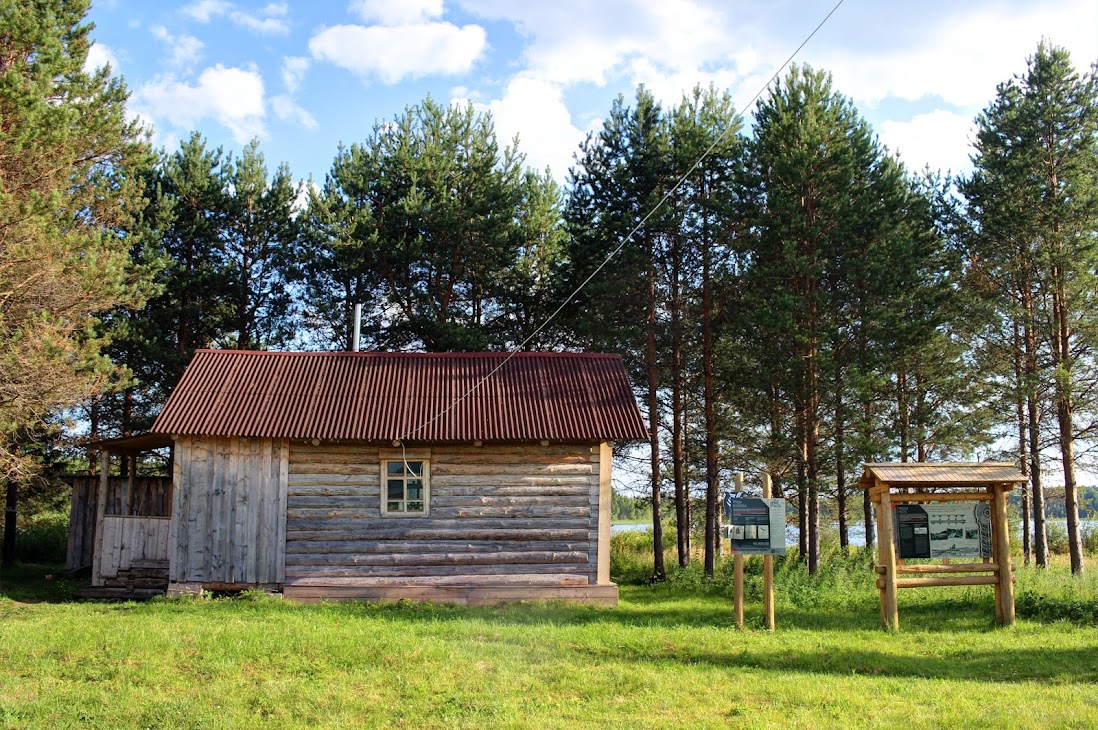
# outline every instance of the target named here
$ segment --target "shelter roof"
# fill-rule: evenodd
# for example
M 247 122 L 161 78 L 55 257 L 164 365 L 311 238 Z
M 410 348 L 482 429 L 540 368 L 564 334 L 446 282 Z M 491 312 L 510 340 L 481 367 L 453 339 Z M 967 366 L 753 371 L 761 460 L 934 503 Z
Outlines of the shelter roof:
M 429 353 L 336 352 L 322 353 L 199 350 L 153 425 L 153 433 L 179 435 L 235 436 L 340 440 L 435 442 L 552 440 L 556 441 L 641 440 L 648 436 L 620 356 L 585 353 Z
M 864 463 L 865 472 L 859 481 L 859 486 L 864 489 L 874 486 L 875 480 L 894 486 L 911 487 L 985 486 L 990 484 L 1021 483 L 1028 479 L 1012 463 L 1000 462 L 985 462 L 973 463 L 946 462 L 942 463 Z
M 170 434 L 146 433 L 136 435 L 107 439 L 103 439 L 90 442 L 84 445 L 98 448 L 114 454 L 136 455 L 156 449 L 172 447 L 173 443 Z

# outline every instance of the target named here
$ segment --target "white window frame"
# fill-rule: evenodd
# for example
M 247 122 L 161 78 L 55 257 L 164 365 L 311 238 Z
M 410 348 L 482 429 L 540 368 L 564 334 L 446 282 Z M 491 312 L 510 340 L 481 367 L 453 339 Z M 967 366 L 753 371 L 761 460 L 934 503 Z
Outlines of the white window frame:
M 405 458 L 398 455 L 396 458 L 383 454 L 380 463 L 380 512 L 383 517 L 427 517 L 430 513 L 430 500 L 431 496 L 430 479 L 430 465 L 429 456 L 415 455 L 410 454 Z M 410 501 L 423 501 L 424 510 L 411 512 L 404 510 L 390 511 L 388 507 L 389 503 L 388 488 L 389 477 L 388 470 L 391 463 L 404 465 L 414 463 L 421 463 L 422 475 L 417 477 L 414 473 L 408 474 L 408 466 L 402 469 L 402 474 L 399 478 L 405 482 L 404 499 L 400 500 L 405 505 Z M 407 480 L 418 478 L 423 482 L 423 494 L 420 500 L 407 500 Z

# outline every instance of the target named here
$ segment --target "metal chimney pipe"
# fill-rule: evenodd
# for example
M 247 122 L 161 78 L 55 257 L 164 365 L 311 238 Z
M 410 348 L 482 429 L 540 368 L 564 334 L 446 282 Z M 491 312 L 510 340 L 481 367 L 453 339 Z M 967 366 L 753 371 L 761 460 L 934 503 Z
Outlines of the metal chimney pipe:
M 354 320 L 353 343 L 353 351 L 357 353 L 360 349 L 360 338 L 361 318 L 362 304 L 356 303 L 354 310 Z

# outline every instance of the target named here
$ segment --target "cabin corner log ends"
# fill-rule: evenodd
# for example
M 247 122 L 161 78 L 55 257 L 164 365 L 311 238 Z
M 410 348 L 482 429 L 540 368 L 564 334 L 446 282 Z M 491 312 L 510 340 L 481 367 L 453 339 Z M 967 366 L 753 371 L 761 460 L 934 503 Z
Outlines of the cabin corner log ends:
M 867 490 L 875 507 L 879 539 L 876 583 L 880 596 L 882 627 L 899 631 L 898 594 L 899 589 L 950 586 L 990 585 L 994 588 L 996 620 L 1000 625 L 1015 625 L 1015 615 L 1013 566 L 1010 557 L 1007 493 L 1025 478 L 1012 464 L 985 462 L 972 464 L 944 463 L 867 464 L 858 486 Z M 981 562 L 953 563 L 944 558 L 941 563 L 908 565 L 898 555 L 894 513 L 898 505 L 940 503 L 947 502 L 989 503 L 992 551 Z

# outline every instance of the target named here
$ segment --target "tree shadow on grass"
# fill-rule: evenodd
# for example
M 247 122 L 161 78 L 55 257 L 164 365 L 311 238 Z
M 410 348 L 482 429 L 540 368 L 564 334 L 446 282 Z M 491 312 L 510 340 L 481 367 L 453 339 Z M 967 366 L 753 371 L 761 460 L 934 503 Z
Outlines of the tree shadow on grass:
M 0 570 L 0 597 L 7 598 L 20 603 L 65 603 L 75 601 L 75 592 L 89 585 L 88 578 L 68 574 L 63 565 L 27 564 L 17 562 Z
M 358 616 L 415 622 L 460 621 L 482 621 L 501 626 L 584 626 L 600 624 L 609 627 L 680 629 L 724 629 L 735 631 L 732 599 L 720 595 L 698 594 L 658 586 L 644 589 L 633 588 L 623 591 L 621 604 L 615 607 L 578 605 L 564 602 L 534 602 L 487 606 L 461 607 L 442 604 L 423 604 L 406 601 L 394 603 L 329 603 L 311 607 L 287 603 L 287 610 L 318 610 L 353 617 Z M 843 606 L 792 606 L 780 603 L 777 612 L 778 630 L 861 632 L 880 630 L 880 613 L 877 601 L 855 596 Z M 998 630 L 990 597 L 987 602 L 947 600 L 939 602 L 924 600 L 901 611 L 901 624 L 906 630 L 914 632 L 992 632 Z M 763 630 L 762 605 L 753 601 L 744 608 L 747 630 Z
M 1035 681 L 1071 684 L 1091 684 L 1098 681 L 1098 653 L 1093 646 L 985 650 L 960 648 L 945 654 L 890 653 L 855 647 L 839 649 L 812 650 L 790 647 L 773 651 L 758 651 L 745 646 L 729 651 L 714 651 L 692 646 L 680 650 L 655 647 L 630 648 L 614 647 L 593 647 L 584 649 L 588 655 L 601 661 L 645 662 L 649 664 L 690 665 L 705 664 L 729 670 L 742 669 L 851 676 L 930 679 L 1010 683 Z

